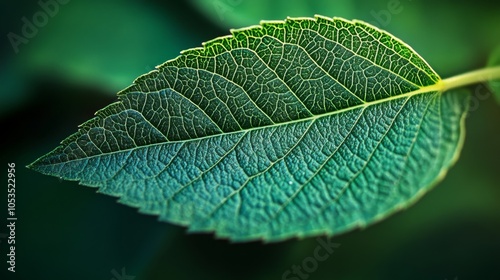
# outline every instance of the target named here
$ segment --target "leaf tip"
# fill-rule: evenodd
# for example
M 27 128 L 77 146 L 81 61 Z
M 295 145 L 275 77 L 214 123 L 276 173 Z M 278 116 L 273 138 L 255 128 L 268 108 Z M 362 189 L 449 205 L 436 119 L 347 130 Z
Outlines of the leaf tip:
M 46 156 L 42 156 L 31 163 L 27 165 L 26 166 L 27 169 L 38 172 L 43 173 L 41 170 L 41 166 L 44 166 L 43 161 Z

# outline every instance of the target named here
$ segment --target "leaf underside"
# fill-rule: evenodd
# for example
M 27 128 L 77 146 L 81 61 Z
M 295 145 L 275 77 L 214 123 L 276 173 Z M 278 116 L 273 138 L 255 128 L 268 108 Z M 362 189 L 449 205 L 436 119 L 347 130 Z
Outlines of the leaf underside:
M 149 73 L 140 77 L 129 87 L 119 93 L 119 101 L 97 112 L 96 117 L 81 125 L 79 131 L 66 139 L 53 151 L 34 162 L 30 167 L 40 172 L 99 188 L 99 192 L 120 197 L 120 202 L 139 208 L 141 212 L 158 215 L 161 220 L 188 226 L 190 231 L 200 232 L 213 231 L 219 236 L 238 241 L 258 239 L 274 241 L 297 236 L 332 235 L 372 223 L 413 202 L 440 179 L 455 161 L 463 139 L 463 121 L 467 106 L 468 95 L 461 92 L 440 92 L 424 89 L 440 82 L 440 78 L 417 53 L 398 39 L 363 22 L 317 16 L 268 22 L 241 30 L 232 30 L 232 35 L 215 39 L 198 48 L 188 50 Z

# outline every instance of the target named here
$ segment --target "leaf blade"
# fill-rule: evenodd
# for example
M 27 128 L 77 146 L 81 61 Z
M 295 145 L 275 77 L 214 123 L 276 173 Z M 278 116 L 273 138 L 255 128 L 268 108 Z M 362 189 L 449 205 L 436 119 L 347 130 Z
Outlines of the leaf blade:
M 233 31 L 233 35 L 205 43 L 204 47 L 184 51 L 181 56 L 162 65 L 156 71 L 140 77 L 130 87 L 119 93 L 119 101 L 99 111 L 96 118 L 82 125 L 81 130 L 66 140 L 55 150 L 31 165 L 35 170 L 101 188 L 100 192 L 121 197 L 120 201 L 171 222 L 190 226 L 191 231 L 215 231 L 218 235 L 237 240 L 261 239 L 278 240 L 294 236 L 307 236 L 320 232 L 334 234 L 377 220 L 418 196 L 418 192 L 435 182 L 451 164 L 460 147 L 461 123 L 466 110 L 466 96 L 462 94 L 443 94 L 439 92 L 440 78 L 411 48 L 391 35 L 358 21 L 317 17 L 313 18 L 288 19 L 284 22 L 263 22 L 262 26 Z M 430 127 L 447 116 L 440 114 L 440 103 L 455 100 L 443 108 L 452 120 L 448 123 L 440 122 L 439 129 L 452 131 L 452 136 L 438 150 L 452 150 L 444 157 L 429 145 L 417 152 L 432 166 L 431 172 L 424 172 L 414 159 L 407 162 L 397 153 L 411 152 L 408 139 L 391 130 L 393 126 L 400 127 L 399 133 L 414 135 L 422 130 L 414 131 L 418 119 Z M 409 194 L 383 195 L 387 184 L 395 188 L 407 178 L 401 174 L 411 167 L 425 178 L 408 184 Z M 380 158 L 399 172 L 400 179 L 395 181 L 390 170 L 380 164 Z M 449 136 L 434 139 L 427 134 L 420 141 L 438 142 Z M 372 199 L 385 200 L 385 208 L 374 203 Z M 424 108 L 433 108 L 426 121 Z M 386 138 L 388 133 L 396 139 L 395 144 Z M 366 204 L 356 201 L 354 193 Z

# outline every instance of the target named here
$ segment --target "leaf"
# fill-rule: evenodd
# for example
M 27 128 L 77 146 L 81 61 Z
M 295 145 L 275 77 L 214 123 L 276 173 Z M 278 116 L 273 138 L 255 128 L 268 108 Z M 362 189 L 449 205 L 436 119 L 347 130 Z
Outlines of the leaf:
M 443 94 L 444 83 L 418 54 L 398 39 L 363 22 L 317 16 L 313 18 L 289 18 L 285 21 L 263 22 L 258 26 L 232 31 L 232 35 L 205 42 L 202 47 L 183 51 L 180 56 L 161 65 L 157 70 L 140 77 L 129 87 L 119 93 L 119 101 L 97 112 L 96 117 L 81 125 L 80 130 L 63 141 L 61 145 L 29 166 L 39 172 L 98 188 L 101 193 L 120 197 L 120 202 L 138 208 L 144 213 L 159 215 L 161 220 L 187 226 L 194 232 L 214 231 L 218 236 L 240 241 L 259 239 L 274 241 L 297 236 L 308 236 L 326 233 L 332 235 L 373 223 L 412 203 L 439 181 L 457 158 L 463 141 L 463 121 L 467 109 L 468 95 L 456 90 Z

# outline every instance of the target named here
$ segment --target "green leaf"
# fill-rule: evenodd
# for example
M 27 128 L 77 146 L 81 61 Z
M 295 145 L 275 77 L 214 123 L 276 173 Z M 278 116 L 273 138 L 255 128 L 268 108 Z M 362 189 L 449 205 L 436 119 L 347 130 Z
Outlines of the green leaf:
M 161 220 L 188 226 L 190 231 L 201 232 L 214 231 L 219 236 L 239 241 L 261 239 L 273 241 L 298 236 L 308 236 L 326 233 L 332 235 L 375 222 L 412 203 L 439 181 L 457 158 L 463 141 L 463 121 L 467 110 L 468 94 L 456 90 L 442 93 L 456 84 L 443 81 L 415 51 L 395 37 L 362 22 L 318 17 L 267 22 L 240 30 L 232 30 L 232 35 L 205 42 L 202 47 L 184 51 L 180 56 L 161 65 L 157 70 L 140 77 L 129 87 L 119 93 L 119 101 L 97 112 L 97 116 L 81 126 L 78 132 L 64 140 L 61 145 L 29 166 L 39 172 L 99 188 L 99 192 L 120 197 L 121 203 L 140 208 L 141 212 L 159 215 Z

